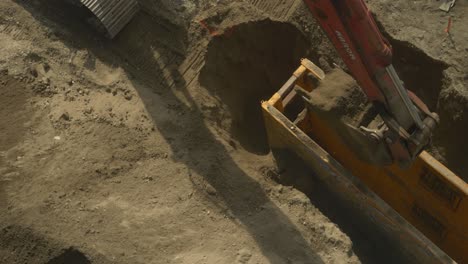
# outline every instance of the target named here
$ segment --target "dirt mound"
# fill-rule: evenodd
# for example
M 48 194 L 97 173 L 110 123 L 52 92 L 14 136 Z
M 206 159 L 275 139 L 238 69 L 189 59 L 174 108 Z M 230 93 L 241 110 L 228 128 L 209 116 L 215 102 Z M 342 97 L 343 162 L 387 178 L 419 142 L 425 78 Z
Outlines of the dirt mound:
M 211 40 L 207 51 L 205 65 L 199 78 L 200 84 L 208 90 L 213 96 L 219 100 L 219 104 L 224 110 L 218 112 L 217 122 L 229 130 L 245 149 L 258 154 L 267 154 L 269 150 L 261 111 L 260 102 L 272 96 L 297 67 L 301 58 L 309 56 L 310 46 L 304 35 L 294 26 L 290 24 L 268 20 L 263 20 L 241 24 L 226 30 L 226 33 Z M 228 115 L 224 115 L 227 109 Z
M 9 156 L 7 161 L 13 171 L 5 189 L 0 189 L 1 199 L 7 203 L 1 209 L 0 226 L 14 223 L 32 229 L 24 237 L 25 248 L 36 241 L 33 234 L 47 234 L 47 242 L 56 244 L 59 252 L 42 257 L 40 262 L 80 260 L 101 263 L 98 252 L 117 263 L 318 263 L 344 259 L 352 263 L 359 262 L 350 239 L 310 204 L 306 196 L 292 188 L 284 188 L 263 175 L 263 167 L 269 170 L 275 166 L 270 156 L 258 156 L 229 144 L 225 133 L 210 119 L 204 107 L 220 102 L 196 82 L 205 60 L 206 42 L 210 37 L 197 21 L 187 29 L 142 12 L 112 43 L 98 36 L 86 23 L 81 15 L 71 13 L 58 1 L 16 2 L 0 2 L 0 13 L 8 17 L 7 21 L 0 20 L 0 44 L 10 50 L 0 49 L 0 56 L 11 56 L 11 61 L 0 61 L 0 69 L 9 68 L 22 77 L 28 76 L 34 79 L 28 87 L 31 91 L 35 117 L 34 131 L 13 146 L 24 151 L 19 155 Z M 19 250 L 11 236 L 7 237 L 0 257 L 13 255 L 11 251 L 18 252 L 17 258 L 26 262 L 30 257 L 26 250 Z M 197 39 L 188 47 L 183 47 L 189 37 Z M 236 12 L 220 12 L 220 17 L 231 16 Z M 274 41 L 272 27 L 268 32 L 270 41 Z M 249 38 L 262 33 L 254 29 Z M 33 63 L 43 65 L 30 70 Z M 34 88 L 45 76 L 44 83 Z M 259 106 L 260 97 L 252 105 Z M 295 67 L 297 62 L 286 62 Z M 70 246 L 82 253 L 69 250 Z M 38 249 L 37 254 L 42 256 L 43 251 Z M 293 44 L 284 47 L 289 50 Z

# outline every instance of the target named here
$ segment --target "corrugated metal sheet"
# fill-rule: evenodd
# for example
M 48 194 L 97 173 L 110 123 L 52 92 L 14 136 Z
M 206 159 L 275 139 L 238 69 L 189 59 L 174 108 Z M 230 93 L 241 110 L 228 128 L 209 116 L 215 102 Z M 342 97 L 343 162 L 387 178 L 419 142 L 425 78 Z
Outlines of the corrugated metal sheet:
M 80 0 L 82 4 L 92 11 L 101 22 L 106 29 L 108 33 L 111 38 L 115 37 L 130 21 L 137 12 L 139 8 L 137 0 Z

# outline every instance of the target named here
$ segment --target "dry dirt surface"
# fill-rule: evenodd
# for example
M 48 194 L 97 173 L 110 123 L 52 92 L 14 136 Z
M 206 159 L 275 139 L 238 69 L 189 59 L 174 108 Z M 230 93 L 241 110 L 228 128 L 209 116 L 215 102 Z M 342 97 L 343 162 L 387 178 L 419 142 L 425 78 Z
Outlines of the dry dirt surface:
M 114 40 L 104 39 L 88 22 L 92 16 L 88 11 L 59 0 L 2 0 L 0 6 L 0 263 L 262 263 L 411 263 L 395 247 L 386 244 L 316 182 L 311 172 L 295 159 L 278 165 L 269 152 L 260 112 L 260 101 L 269 97 L 290 76 L 303 56 L 318 62 L 325 70 L 341 63 L 301 1 L 261 0 L 242 1 L 188 0 L 141 0 L 142 10 Z M 468 4 L 462 1 L 448 14 L 437 10 L 437 1 L 379 1 L 369 3 L 392 41 L 404 81 L 441 114 L 442 124 L 430 151 L 466 179 L 467 150 L 458 146 L 467 146 L 467 66 L 467 20 Z M 443 31 L 450 15 L 454 22 L 448 38 Z

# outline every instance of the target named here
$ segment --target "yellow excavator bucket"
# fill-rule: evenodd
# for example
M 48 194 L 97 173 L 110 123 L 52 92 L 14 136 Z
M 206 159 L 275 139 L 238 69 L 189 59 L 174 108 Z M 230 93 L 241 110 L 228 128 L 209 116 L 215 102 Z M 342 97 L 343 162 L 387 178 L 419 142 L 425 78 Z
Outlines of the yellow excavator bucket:
M 314 83 L 306 80 L 312 76 L 319 80 L 326 78 L 324 72 L 309 60 L 304 59 L 301 65 L 283 87 L 268 100 L 262 103 L 263 112 L 270 146 L 273 151 L 280 150 L 292 151 L 300 157 L 314 170 L 315 174 L 330 190 L 381 230 L 389 240 L 399 244 L 404 252 L 421 263 L 453 263 L 453 259 L 460 263 L 468 263 L 468 186 L 464 181 L 426 152 L 422 152 L 409 169 L 402 169 L 396 165 L 382 166 L 362 161 L 324 117 L 318 113 L 308 110 L 297 112 L 287 110 L 300 95 L 296 91 L 297 87 L 310 92 L 314 89 Z

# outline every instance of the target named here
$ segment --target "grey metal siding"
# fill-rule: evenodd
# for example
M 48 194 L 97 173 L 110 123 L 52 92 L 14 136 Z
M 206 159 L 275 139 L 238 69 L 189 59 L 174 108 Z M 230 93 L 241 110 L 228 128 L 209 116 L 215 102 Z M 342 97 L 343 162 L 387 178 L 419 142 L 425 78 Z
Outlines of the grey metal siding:
M 124 28 L 133 17 L 139 9 L 138 2 L 135 0 L 80 0 L 82 4 L 92 11 L 101 22 L 106 29 L 110 37 L 113 38 Z

